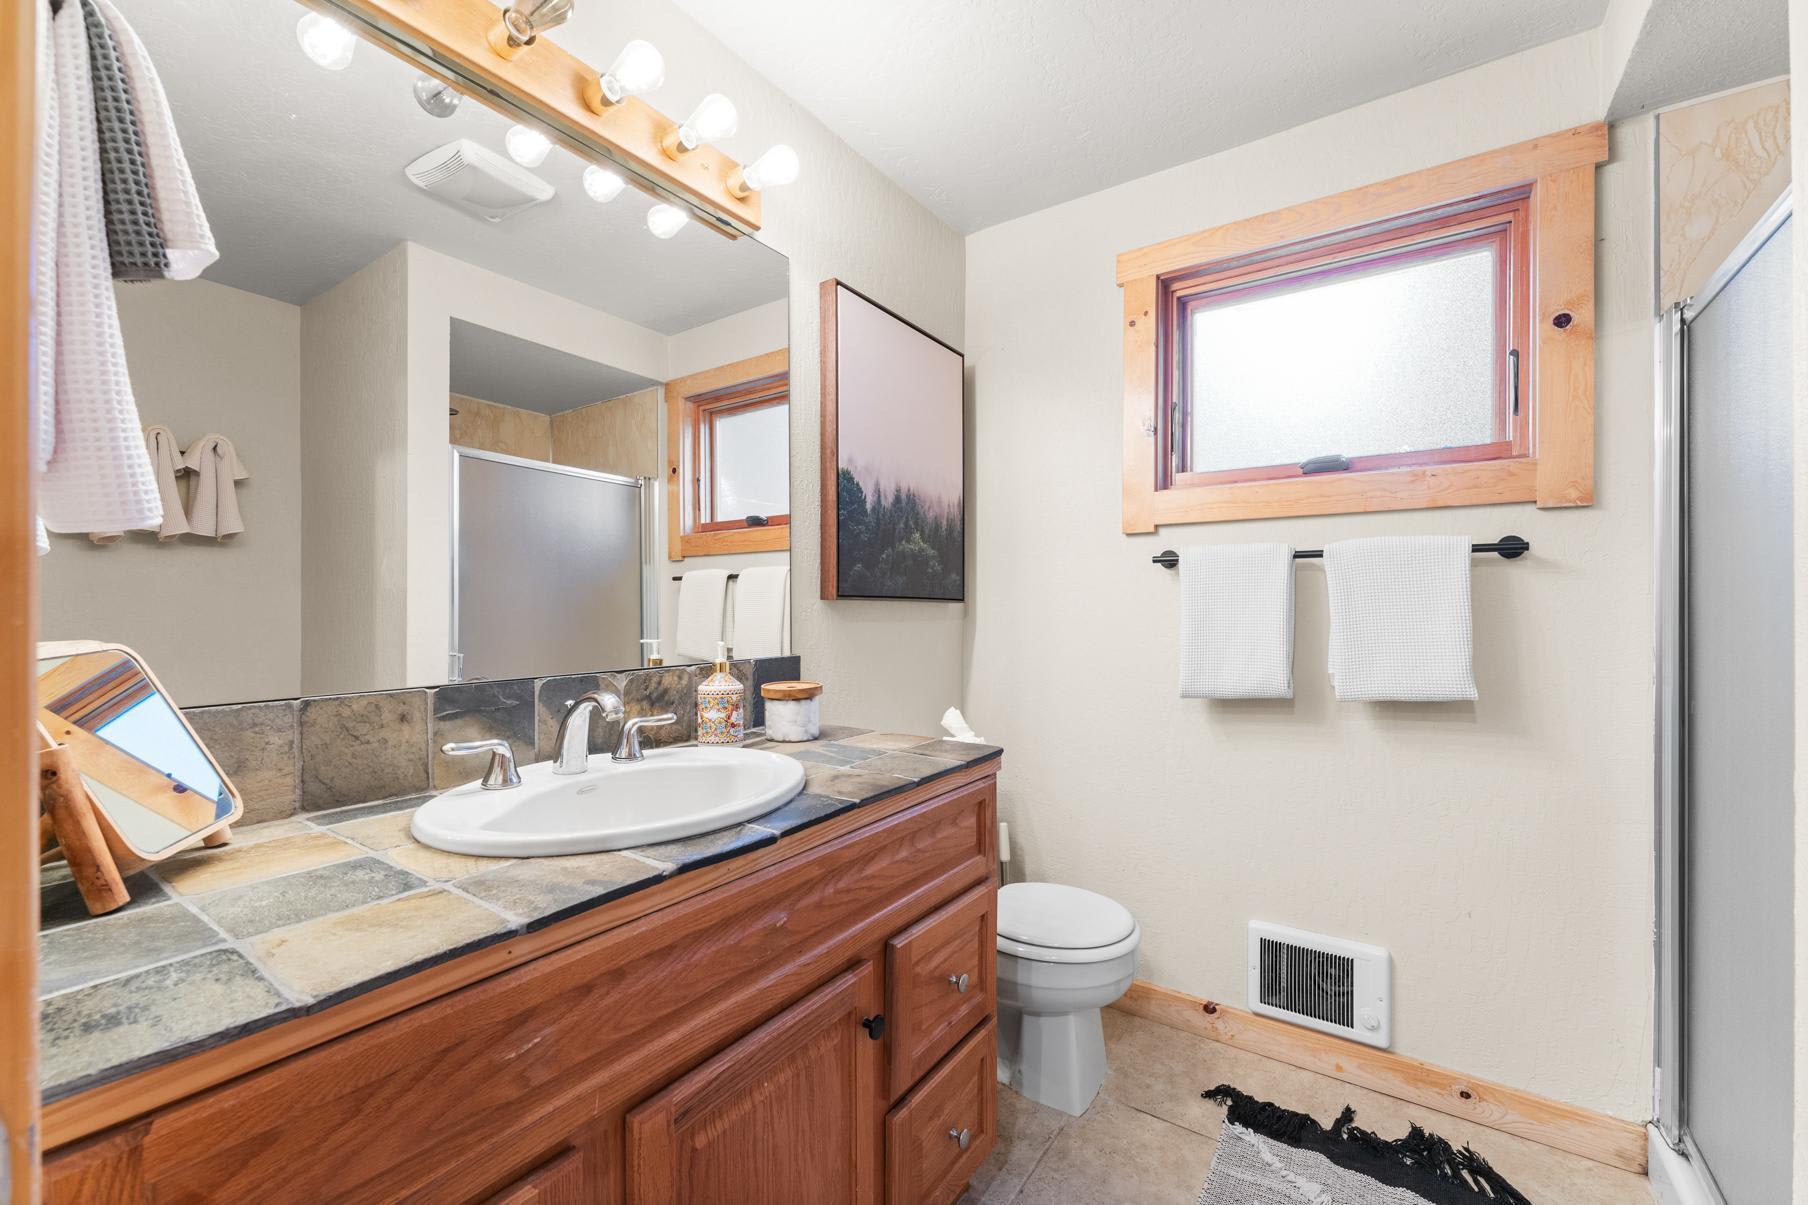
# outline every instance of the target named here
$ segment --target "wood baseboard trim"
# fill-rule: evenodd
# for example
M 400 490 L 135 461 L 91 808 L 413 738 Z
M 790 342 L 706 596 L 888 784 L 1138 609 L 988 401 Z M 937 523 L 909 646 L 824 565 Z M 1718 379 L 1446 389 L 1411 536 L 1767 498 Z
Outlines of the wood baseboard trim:
M 1647 1173 L 1647 1138 L 1644 1126 L 1510 1087 L 1466 1076 L 1385 1050 L 1373 1048 L 1138 980 L 1113 1007 L 1124 1012 L 1336 1079 L 1639 1175 Z

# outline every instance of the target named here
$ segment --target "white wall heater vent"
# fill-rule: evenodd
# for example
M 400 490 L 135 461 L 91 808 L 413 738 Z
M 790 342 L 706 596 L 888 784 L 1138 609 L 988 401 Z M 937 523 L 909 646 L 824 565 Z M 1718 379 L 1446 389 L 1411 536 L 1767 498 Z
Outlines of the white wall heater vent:
M 1391 1043 L 1391 955 L 1383 948 L 1252 920 L 1248 932 L 1248 1006 L 1252 1012 L 1386 1049 Z

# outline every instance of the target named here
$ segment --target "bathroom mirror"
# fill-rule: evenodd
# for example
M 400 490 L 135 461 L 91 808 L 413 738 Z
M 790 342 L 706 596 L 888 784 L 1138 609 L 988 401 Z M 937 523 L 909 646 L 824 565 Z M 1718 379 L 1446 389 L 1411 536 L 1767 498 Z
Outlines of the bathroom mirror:
M 232 822 L 243 810 L 237 793 L 143 662 L 129 648 L 88 642 L 40 644 L 38 667 L 39 724 L 43 738 L 70 749 L 110 847 L 130 857 L 152 861 Z
M 789 563 L 789 408 L 730 425 L 721 444 L 752 471 L 758 515 L 707 515 L 757 531 L 728 540 L 698 531 L 696 461 L 671 455 L 692 431 L 674 398 L 720 400 L 696 383 L 758 384 L 767 403 L 788 393 L 788 268 L 783 255 L 695 220 L 661 238 L 648 224 L 654 198 L 559 147 L 541 145 L 477 97 L 447 90 L 381 46 L 358 41 L 345 61 L 316 62 L 297 29 L 309 9 L 291 0 L 116 0 L 155 61 L 220 257 L 196 279 L 116 285 L 128 367 L 143 424 L 167 429 L 178 454 L 211 433 L 226 437 L 245 476 L 220 472 L 207 488 L 232 492 L 242 530 L 226 536 L 131 531 L 106 544 L 82 534 L 53 534 L 41 565 L 42 633 L 51 640 L 91 639 L 131 646 L 153 662 L 181 707 L 640 666 L 645 640 L 663 639 L 671 663 L 681 575 Z M 172 475 L 183 515 L 198 508 L 199 473 Z

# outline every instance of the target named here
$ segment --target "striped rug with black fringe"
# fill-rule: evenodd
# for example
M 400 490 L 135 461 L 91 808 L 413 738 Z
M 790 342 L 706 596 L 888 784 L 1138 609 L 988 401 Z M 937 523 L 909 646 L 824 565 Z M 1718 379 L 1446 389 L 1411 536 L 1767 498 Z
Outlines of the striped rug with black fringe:
M 1250 1096 L 1227 1084 L 1202 1093 L 1203 1098 L 1229 1105 L 1207 1180 L 1197 1199 L 1197 1205 L 1499 1205 L 1531 1205 L 1525 1197 L 1470 1148 L 1455 1149 L 1448 1141 L 1413 1124 L 1405 1137 L 1390 1141 L 1354 1125 L 1355 1111 L 1348 1105 L 1328 1130 L 1310 1116 Z

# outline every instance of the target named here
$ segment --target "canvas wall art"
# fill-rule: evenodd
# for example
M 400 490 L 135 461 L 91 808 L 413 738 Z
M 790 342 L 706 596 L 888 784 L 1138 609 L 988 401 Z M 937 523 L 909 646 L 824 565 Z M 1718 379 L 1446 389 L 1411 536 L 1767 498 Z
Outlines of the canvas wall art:
M 963 357 L 961 353 L 836 280 L 822 283 L 822 598 L 827 599 L 907 599 L 965 601 L 965 558 Z

